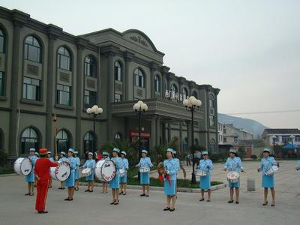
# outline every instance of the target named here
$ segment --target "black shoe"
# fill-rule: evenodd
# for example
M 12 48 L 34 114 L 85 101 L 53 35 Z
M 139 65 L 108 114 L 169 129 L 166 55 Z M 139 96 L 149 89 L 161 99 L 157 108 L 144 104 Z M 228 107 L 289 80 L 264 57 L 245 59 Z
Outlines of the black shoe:
M 171 212 L 175 211 L 175 208 L 170 208 L 170 212 Z
M 203 198 L 198 201 L 204 201 L 204 198 Z
M 85 192 L 89 192 L 88 188 L 86 191 L 85 189 Z
M 140 195 L 141 197 L 146 196 L 144 193 Z
M 207 200 L 207 202 L 210 202 L 210 200 Z
M 239 201 L 236 201 L 236 204 L 239 204 Z
M 232 200 L 230 201 L 227 202 L 229 203 L 233 203 L 235 201 Z
M 148 193 L 146 196 L 145 194 L 145 197 L 149 197 Z
M 162 210 L 164 211 L 169 211 L 170 209 L 171 208 L 167 207 Z
M 123 195 L 126 195 L 128 193 L 124 192 Z
M 91 190 L 88 192 L 93 192 L 93 190 Z
M 65 198 L 67 199 L 64 199 L 64 201 L 69 201 L 69 198 Z
M 268 201 L 266 201 L 266 203 L 261 204 L 264 206 L 268 205 Z

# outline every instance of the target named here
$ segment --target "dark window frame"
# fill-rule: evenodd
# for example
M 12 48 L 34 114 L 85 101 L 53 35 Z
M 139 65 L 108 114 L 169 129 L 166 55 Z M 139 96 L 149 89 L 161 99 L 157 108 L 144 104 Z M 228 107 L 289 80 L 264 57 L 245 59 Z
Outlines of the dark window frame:
M 86 109 L 92 107 L 92 106 L 97 104 L 97 92 L 95 92 L 88 90 L 85 89 L 84 92 L 84 108 Z M 89 102 L 88 104 L 86 100 L 89 100 Z M 90 94 L 93 93 L 94 95 L 94 96 Z M 94 101 L 90 101 L 93 100 L 94 97 Z M 88 95 L 87 93 L 88 91 Z
M 57 68 L 68 71 L 72 71 L 72 60 L 71 53 L 68 48 L 67 48 L 63 46 L 59 47 L 59 48 L 57 52 Z M 67 60 L 68 66 L 66 67 L 62 66 L 62 60 Z
M 29 149 L 32 147 L 34 147 L 36 150 L 39 149 L 40 144 L 41 140 L 40 134 L 39 134 L 38 130 L 32 127 L 28 127 L 22 132 L 21 137 L 21 141 L 20 139 L 21 145 L 21 153 L 22 155 L 29 154 Z M 24 138 L 25 133 L 28 129 L 29 135 L 25 137 Z M 34 134 L 35 132 L 35 137 L 34 137 L 33 133 Z
M 97 78 L 97 62 L 95 58 L 96 57 L 90 56 L 86 56 L 84 62 L 84 72 L 85 76 L 87 76 Z
M 155 91 L 155 92 L 160 93 L 161 91 L 161 87 L 160 83 L 161 85 L 161 80 L 159 75 L 155 75 L 154 81 Z
M 60 105 L 62 105 L 71 106 L 72 104 L 72 87 L 67 85 L 57 84 L 56 87 L 56 103 Z M 66 104 L 61 102 L 60 99 L 62 93 L 67 93 L 69 94 L 68 98 L 69 96 L 68 103 Z M 69 91 L 65 90 L 65 88 L 69 88 Z M 63 89 L 58 89 L 59 87 L 60 85 L 62 88 Z
M 30 61 L 38 63 L 42 63 L 42 49 L 41 45 L 39 41 L 35 36 L 31 35 L 30 35 L 26 37 L 24 43 L 24 59 Z M 35 50 L 35 57 L 31 58 L 32 56 L 30 55 L 31 51 L 33 51 Z
M 0 41 L 1 39 L 2 41 L 2 47 L 0 44 L 0 53 L 1 53 L 5 54 L 6 52 L 6 35 L 4 30 L 0 27 Z M 1 41 L 0 42 L 1 45 Z
M 122 63 L 121 65 L 120 61 L 116 61 L 114 65 L 114 77 L 115 81 L 123 82 L 122 81 Z
M 36 101 L 40 102 L 41 100 L 41 81 L 38 79 L 31 78 L 29 77 L 25 77 L 24 75 L 23 80 L 23 87 L 22 98 L 25 99 L 33 101 Z M 31 98 L 27 95 L 29 95 L 28 90 L 29 87 L 35 88 L 35 98 Z M 39 82 L 38 83 L 38 85 L 32 83 L 35 81 Z M 28 80 L 28 82 L 25 81 Z
M 145 88 L 145 76 L 142 70 L 138 68 L 137 69 L 136 68 L 134 72 L 135 80 L 135 85 L 136 87 Z
M 5 72 L 1 71 L 0 72 L 0 96 L 5 96 Z

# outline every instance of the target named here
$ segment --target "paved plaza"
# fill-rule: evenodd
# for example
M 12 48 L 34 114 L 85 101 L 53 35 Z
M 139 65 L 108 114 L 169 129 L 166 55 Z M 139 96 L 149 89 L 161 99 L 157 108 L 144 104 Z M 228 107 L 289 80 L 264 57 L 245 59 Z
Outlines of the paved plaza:
M 228 204 L 228 188 L 219 189 L 212 193 L 212 200 L 210 203 L 204 202 L 199 202 L 199 193 L 178 193 L 178 202 L 176 211 L 172 212 L 163 212 L 162 210 L 165 206 L 165 197 L 162 191 L 151 191 L 149 198 L 139 197 L 140 191 L 132 189 L 128 190 L 128 195 L 120 197 L 120 203 L 117 207 L 109 205 L 111 198 L 110 194 L 101 194 L 98 186 L 93 193 L 84 193 L 85 187 L 80 187 L 79 191 L 75 193 L 75 197 L 73 202 L 66 202 L 63 200 L 67 194 L 67 190 L 58 190 L 58 181 L 53 181 L 53 188 L 49 190 L 47 205 L 48 214 L 37 214 L 34 209 L 35 203 L 35 197 L 24 196 L 26 189 L 26 185 L 22 176 L 10 176 L 0 177 L 0 225 L 10 224 L 14 225 L 21 224 L 74 224 L 152 224 L 227 224 L 240 224 L 244 225 L 265 224 L 277 224 L 300 225 L 300 171 L 295 171 L 295 161 L 282 161 L 280 171 L 276 175 L 276 185 L 277 203 L 276 207 L 267 206 L 267 207 L 262 206 L 262 190 L 260 187 L 260 175 L 255 171 L 260 162 L 245 162 L 244 165 L 246 172 L 241 178 L 241 188 L 240 205 Z M 226 173 L 222 171 L 222 164 L 216 164 L 215 169 L 212 174 L 212 179 L 226 182 Z M 255 192 L 247 192 L 246 185 L 247 178 L 255 179 L 257 188 Z

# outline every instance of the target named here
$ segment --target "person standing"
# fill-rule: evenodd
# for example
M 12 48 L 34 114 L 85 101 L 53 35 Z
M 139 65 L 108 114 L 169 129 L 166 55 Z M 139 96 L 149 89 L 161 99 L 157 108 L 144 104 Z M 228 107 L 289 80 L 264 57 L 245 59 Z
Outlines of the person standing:
M 75 191 L 78 191 L 79 189 L 79 172 L 80 162 L 80 158 L 78 156 L 78 151 L 74 151 L 74 157 L 76 162 L 75 177 Z
M 48 151 L 47 154 L 48 159 L 52 162 L 54 162 L 54 157 L 53 159 L 51 151 Z M 49 184 L 49 188 L 52 188 L 52 180 L 50 175 Z
M 127 171 L 129 168 L 129 166 L 128 159 L 124 157 L 126 157 L 126 153 L 127 152 L 123 151 L 121 153 L 121 163 L 120 170 L 123 170 L 124 173 L 122 174 L 120 174 L 120 194 L 126 195 L 127 191 Z
M 108 194 L 108 182 L 104 181 L 102 181 L 102 193 L 106 194 L 107 192 Z M 109 153 L 105 151 L 102 153 L 102 159 L 100 160 L 110 160 Z
M 67 154 L 63 151 L 60 152 L 60 157 L 58 162 L 61 163 L 68 161 L 67 160 L 66 155 Z M 65 188 L 64 184 L 66 183 L 64 181 L 60 181 L 60 187 L 58 189 L 64 190 Z
M 75 175 L 76 163 L 76 159 L 72 156 L 74 155 L 74 151 L 71 147 L 68 151 L 68 157 L 66 163 L 68 163 L 70 167 L 70 174 L 69 178 L 65 181 L 65 186 L 68 187 L 68 197 L 64 200 L 67 201 L 73 201 L 74 192 L 75 180 Z
M 240 172 L 244 172 L 244 171 L 241 159 L 237 155 L 237 150 L 233 148 L 231 148 L 229 152 L 229 156 L 224 166 L 224 170 L 227 171 L 227 169 L 230 173 L 231 171 L 238 172 L 240 175 Z M 228 182 L 228 186 L 230 189 L 230 201 L 229 199 L 228 203 L 233 203 L 233 198 L 234 190 L 235 188 L 236 200 L 236 204 L 239 204 L 239 194 L 240 180 L 237 181 L 239 182 L 231 183 L 233 182 Z
M 186 164 L 187 166 L 191 166 L 191 158 L 190 154 L 187 154 L 186 157 Z
M 46 157 L 47 153 L 47 148 L 43 148 L 39 150 L 41 158 L 37 160 L 35 166 L 34 171 L 35 177 L 37 181 L 37 189 L 36 204 L 35 209 L 41 214 L 48 213 L 48 211 L 45 211 L 48 189 L 50 179 L 50 175 L 49 170 L 50 172 L 50 167 L 56 167 L 58 163 L 56 162 L 52 162 Z M 56 157 L 56 161 L 58 159 L 57 155 Z
M 113 201 L 109 204 L 114 205 L 118 205 L 119 203 L 119 195 L 120 177 L 119 170 L 121 166 L 121 160 L 119 156 L 118 158 L 118 155 L 120 151 L 118 148 L 114 148 L 112 152 L 112 156 L 111 160 L 115 163 L 116 171 L 115 177 L 109 182 L 110 187 L 112 190 L 112 197 Z
M 29 174 L 25 176 L 25 180 L 28 184 L 28 192 L 24 195 L 27 196 L 33 196 L 34 194 L 34 187 L 35 181 L 34 172 L 34 168 L 36 161 L 38 158 L 35 153 L 35 149 L 34 148 L 30 148 L 30 152 L 28 157 L 32 165 L 32 169 L 30 173 Z
M 207 202 L 210 202 L 211 196 L 211 182 L 210 171 L 214 169 L 213 163 L 212 162 L 208 157 L 208 151 L 203 151 L 202 154 L 203 158 L 204 159 L 200 160 L 199 167 L 198 165 L 197 169 L 200 170 L 207 172 L 205 176 L 200 176 L 200 181 L 199 186 L 201 190 L 201 197 L 199 201 L 204 201 L 204 193 L 206 189 L 208 193 L 208 197 Z
M 274 173 L 272 174 L 267 174 L 267 171 L 273 167 L 271 166 L 276 166 L 277 164 L 274 158 L 274 157 L 269 156 L 270 154 L 270 150 L 267 148 L 266 147 L 263 151 L 263 157 L 261 160 L 261 164 L 259 170 L 258 168 L 258 172 L 262 172 L 262 186 L 264 189 L 264 201 L 263 206 L 266 206 L 268 203 L 267 196 L 268 198 L 268 188 L 270 188 L 272 197 L 272 202 L 271 206 L 275 206 L 275 190 L 274 177 Z
M 139 162 L 139 163 L 135 166 L 141 169 L 142 168 L 148 170 L 147 172 L 140 172 L 140 184 L 142 185 L 142 189 L 143 193 L 140 195 L 141 197 L 146 196 L 144 197 L 149 197 L 149 193 L 150 177 L 150 168 L 154 166 L 153 165 L 150 158 L 148 157 L 147 156 L 148 151 L 146 150 L 142 150 L 142 157 Z
M 82 167 L 83 168 L 89 168 L 91 169 L 91 173 L 90 175 L 86 177 L 86 181 L 88 182 L 88 189 L 84 191 L 87 192 L 93 192 L 94 184 L 94 178 L 96 163 L 94 159 L 93 158 L 93 153 L 91 152 L 89 152 L 89 158 Z

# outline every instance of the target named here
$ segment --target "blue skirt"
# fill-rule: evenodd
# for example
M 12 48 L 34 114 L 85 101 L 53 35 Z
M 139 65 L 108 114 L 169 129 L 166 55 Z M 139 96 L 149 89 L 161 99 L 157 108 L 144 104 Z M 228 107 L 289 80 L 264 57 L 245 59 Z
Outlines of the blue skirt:
M 150 183 L 150 179 L 149 172 L 145 172 L 147 173 L 140 173 L 140 184 L 143 185 L 149 185 Z
M 235 183 L 229 182 L 228 183 L 228 187 L 233 188 L 234 187 L 235 188 L 239 188 L 240 186 L 240 179 L 239 181 Z
M 164 179 L 164 191 L 165 195 L 169 196 L 173 196 L 176 195 L 176 180 L 171 180 L 171 185 L 170 185 L 168 180 L 166 179 Z
M 199 187 L 204 190 L 210 190 L 211 186 L 211 182 L 210 175 L 209 173 L 205 176 L 201 176 L 200 179 Z
M 262 178 L 262 187 L 265 188 L 273 188 L 275 187 L 274 182 L 274 175 L 263 175 Z
M 90 175 L 86 177 L 86 181 L 93 181 L 94 179 L 94 172 L 93 169 Z
M 31 172 L 27 175 L 25 177 L 25 181 L 29 183 L 33 183 L 35 179 L 34 178 L 34 168 L 32 168 Z
M 75 180 L 78 180 L 79 178 L 79 168 L 75 169 Z
M 112 179 L 109 183 L 110 188 L 115 189 L 119 189 L 119 173 L 117 172 L 113 180 Z
M 68 187 L 74 187 L 75 183 L 75 171 L 73 171 L 75 170 L 71 171 L 69 178 L 65 181 L 65 186 Z
M 122 184 L 126 184 L 127 182 L 127 173 L 126 171 L 123 177 L 120 177 L 120 183 Z

